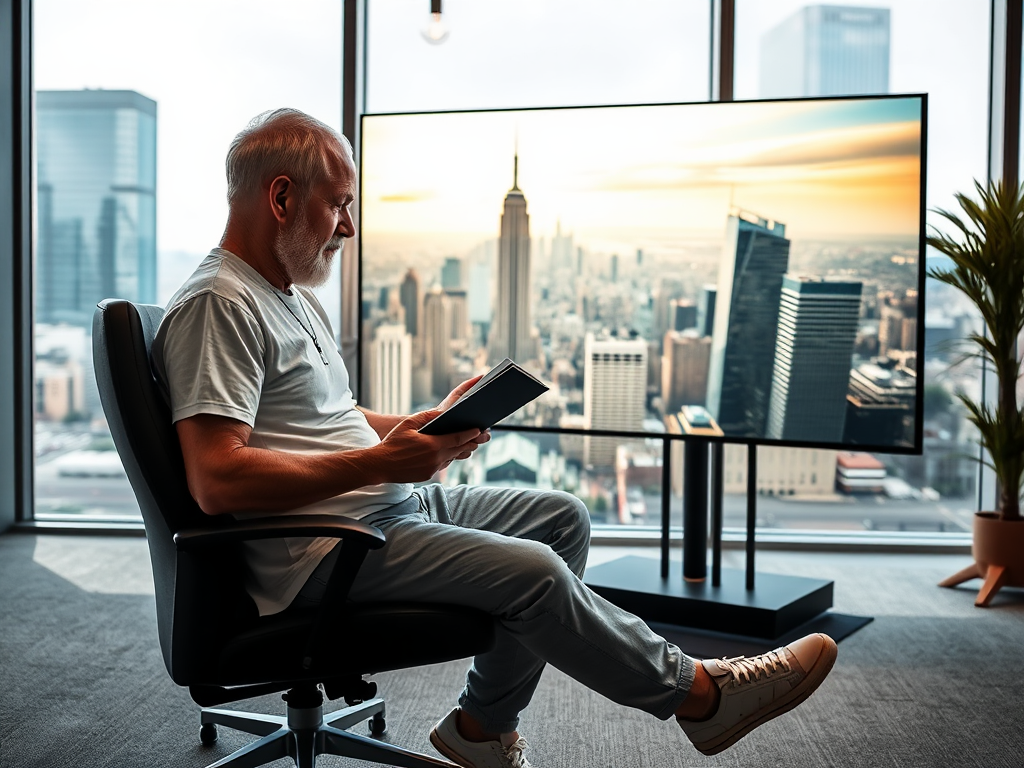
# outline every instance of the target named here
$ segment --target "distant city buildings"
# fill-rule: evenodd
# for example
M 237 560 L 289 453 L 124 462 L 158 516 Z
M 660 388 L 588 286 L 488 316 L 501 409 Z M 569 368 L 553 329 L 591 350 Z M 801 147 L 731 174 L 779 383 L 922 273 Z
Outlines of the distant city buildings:
M 462 342 L 468 339 L 470 327 L 468 298 L 466 291 L 459 289 L 445 289 L 444 293 L 448 297 L 450 308 L 450 340 Z
M 760 56 L 760 97 L 767 98 L 883 94 L 889 91 L 890 33 L 890 9 L 840 5 L 809 5 L 797 11 L 762 36 Z
M 638 339 L 625 340 L 612 338 L 598 339 L 592 334 L 587 334 L 584 345 L 585 360 L 583 410 L 586 429 L 642 432 L 646 407 L 647 361 L 647 346 L 645 341 Z M 614 464 L 616 446 L 622 441 L 616 438 L 601 438 L 586 436 L 584 442 L 584 465 L 610 466 Z
M 872 455 L 866 453 L 840 452 L 837 456 L 836 487 L 846 493 L 882 493 L 887 474 L 884 464 Z
M 670 329 L 676 331 L 681 331 L 696 328 L 698 320 L 698 307 L 694 301 L 686 299 L 673 299 L 670 303 L 670 314 L 671 318 Z
M 912 442 L 916 392 L 916 375 L 911 371 L 899 366 L 892 360 L 877 358 L 872 362 L 859 365 L 851 371 L 844 434 L 845 442 L 853 444 L 876 445 L 906 445 Z
M 862 286 L 860 282 L 833 280 L 787 274 L 783 280 L 766 436 L 778 440 L 838 443 L 842 441 L 853 351 L 858 325 Z
M 776 333 L 783 276 L 788 269 L 790 242 L 785 236 L 785 225 L 738 209 L 729 216 L 717 287 L 714 324 L 708 382 L 707 407 L 725 434 L 739 436 L 764 436 L 776 344 Z
M 144 303 L 156 302 L 156 102 L 134 91 L 83 90 L 79 91 L 37 91 L 35 134 L 38 160 L 37 207 L 38 232 L 35 274 L 36 287 L 35 304 L 36 322 L 90 326 L 96 303 L 105 298 L 116 297 Z
M 423 341 L 425 368 L 429 373 L 429 385 L 432 399 L 440 399 L 447 395 L 450 390 L 453 365 L 451 344 L 452 324 L 452 310 L 450 297 L 438 287 L 436 287 L 424 296 L 423 305 Z
M 713 334 L 717 289 L 717 285 L 704 285 L 701 290 L 698 311 L 698 330 L 701 336 L 711 337 Z
M 700 337 L 693 329 L 686 331 L 668 331 L 664 336 L 661 369 L 661 395 L 666 413 L 674 413 L 685 405 L 705 405 L 711 349 L 711 337 Z
M 447 257 L 441 269 L 441 287 L 446 290 L 460 289 L 464 287 L 462 280 L 462 261 L 454 257 Z
M 62 350 L 60 354 L 45 356 L 36 356 L 34 376 L 36 390 L 34 394 L 35 415 L 39 418 L 51 421 L 63 422 L 75 419 L 82 419 L 86 416 L 84 375 L 82 366 L 75 359 L 67 357 Z
M 378 327 L 375 332 L 374 339 L 370 352 L 370 364 L 371 368 L 370 385 L 371 398 L 370 409 L 378 413 L 391 414 L 404 414 L 412 411 L 412 340 L 403 324 L 386 324 Z
M 535 345 L 531 340 L 531 271 L 529 218 L 525 196 L 518 186 L 518 156 L 515 156 L 513 186 L 506 196 L 500 222 L 500 235 L 498 253 L 497 286 L 495 314 L 489 338 L 490 361 L 495 364 L 507 357 L 522 363 L 535 358 Z
M 406 331 L 415 339 L 419 336 L 419 325 L 422 312 L 422 296 L 419 276 L 415 270 L 410 267 L 403 278 L 399 291 L 401 305 L 404 309 Z

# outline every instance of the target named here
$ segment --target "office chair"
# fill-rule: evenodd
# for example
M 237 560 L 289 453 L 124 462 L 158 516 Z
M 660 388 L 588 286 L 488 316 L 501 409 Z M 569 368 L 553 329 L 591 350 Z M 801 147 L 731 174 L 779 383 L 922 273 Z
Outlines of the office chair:
M 331 754 L 407 768 L 456 767 L 449 762 L 413 752 L 346 730 L 369 718 L 370 734 L 382 736 L 386 727 L 384 702 L 364 675 L 473 656 L 494 646 L 494 621 L 488 614 L 455 606 L 404 603 L 353 604 L 346 597 L 362 561 L 385 541 L 382 531 L 357 521 L 329 515 L 293 515 L 245 520 L 221 520 L 204 514 L 189 493 L 180 448 L 168 409 L 150 369 L 149 352 L 163 309 L 110 298 L 100 304 L 94 316 L 93 345 L 95 369 L 102 405 L 115 444 L 142 511 L 152 561 L 159 641 L 166 668 L 173 682 L 186 687 L 200 708 L 200 741 L 211 746 L 219 724 L 262 737 L 209 767 L 253 768 L 287 756 L 300 768 L 314 768 L 317 754 Z M 282 537 L 330 537 L 342 541 L 338 562 L 319 608 L 261 617 L 243 585 L 245 568 L 239 552 L 240 541 Z M 286 716 L 266 716 L 210 707 L 285 690 Z M 324 699 L 344 697 L 349 707 L 324 715 Z

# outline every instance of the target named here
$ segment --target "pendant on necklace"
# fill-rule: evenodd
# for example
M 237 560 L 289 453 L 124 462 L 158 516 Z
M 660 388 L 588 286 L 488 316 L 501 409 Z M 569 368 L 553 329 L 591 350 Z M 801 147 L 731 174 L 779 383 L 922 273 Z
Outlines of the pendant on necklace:
M 329 363 L 328 360 L 323 350 L 319 344 L 318 341 L 314 340 L 314 345 L 319 354 L 324 365 L 328 367 Z

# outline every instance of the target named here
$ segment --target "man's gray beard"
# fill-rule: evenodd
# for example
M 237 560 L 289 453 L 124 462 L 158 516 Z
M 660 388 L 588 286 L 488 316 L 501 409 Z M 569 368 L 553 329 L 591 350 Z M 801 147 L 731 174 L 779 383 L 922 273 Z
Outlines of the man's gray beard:
M 324 253 L 328 247 L 337 245 L 340 253 L 341 243 L 333 238 L 325 244 L 321 244 L 318 238 L 306 221 L 299 220 L 287 231 L 278 233 L 275 239 L 275 249 L 278 258 L 287 270 L 292 283 L 305 287 L 314 288 L 324 285 L 330 278 L 333 256 L 326 259 Z

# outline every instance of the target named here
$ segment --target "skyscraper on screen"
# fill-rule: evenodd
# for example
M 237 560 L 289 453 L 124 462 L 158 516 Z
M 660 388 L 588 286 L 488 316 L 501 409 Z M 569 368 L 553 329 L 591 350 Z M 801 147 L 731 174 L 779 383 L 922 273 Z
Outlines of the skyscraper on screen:
M 727 436 L 763 436 L 771 387 L 782 281 L 788 267 L 790 242 L 785 236 L 785 225 L 736 209 L 729 217 L 723 256 L 721 260 L 715 304 L 714 329 L 709 367 L 707 409 Z
M 66 322 L 78 325 L 90 325 L 96 302 L 112 296 L 150 304 L 156 302 L 156 102 L 134 91 L 81 90 L 36 92 L 36 134 L 38 165 L 38 230 L 36 276 L 36 317 L 39 322 Z
M 529 218 L 525 196 L 518 186 L 518 155 L 514 162 L 514 177 L 513 186 L 506 196 L 500 223 L 500 235 L 498 251 L 498 270 L 495 314 L 490 336 L 489 357 L 492 362 L 498 362 L 507 357 L 522 363 L 533 357 L 534 346 L 531 342 L 531 294 Z
M 889 87 L 890 31 L 890 9 L 837 5 L 809 5 L 795 12 L 761 37 L 760 96 L 766 98 L 888 93 Z
M 820 278 L 786 275 L 783 281 L 768 420 L 766 435 L 774 439 L 840 443 L 843 437 L 851 372 L 851 361 L 858 325 L 862 284 L 854 281 L 827 281 Z
M 695 329 L 690 329 L 685 331 L 668 331 L 664 336 L 661 377 L 661 391 L 665 413 L 674 413 L 685 405 L 704 405 L 706 399 L 707 383 L 711 343 L 711 338 L 699 336 Z

